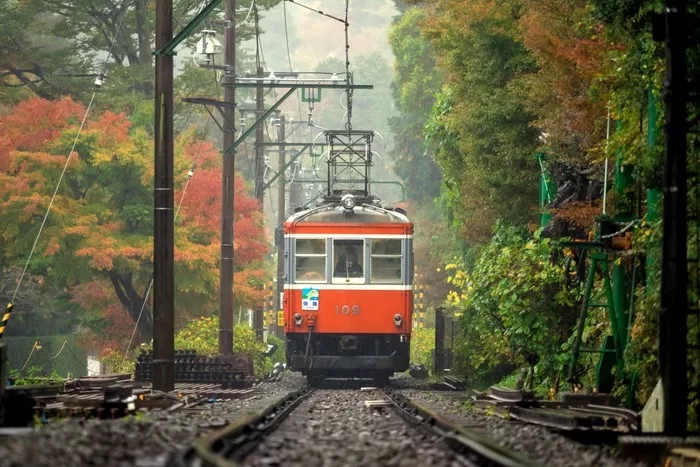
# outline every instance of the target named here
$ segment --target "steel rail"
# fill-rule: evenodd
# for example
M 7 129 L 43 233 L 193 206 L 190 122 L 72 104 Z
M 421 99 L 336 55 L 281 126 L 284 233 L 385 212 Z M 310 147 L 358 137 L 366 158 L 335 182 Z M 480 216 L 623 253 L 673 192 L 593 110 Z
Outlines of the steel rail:
M 313 393 L 313 389 L 309 387 L 304 388 L 290 393 L 278 402 L 258 414 L 253 415 L 239 422 L 230 425 L 198 440 L 193 447 L 175 454 L 167 463 L 167 467 L 235 467 L 240 466 L 244 458 L 253 451 L 262 438 L 277 428 L 299 404 Z
M 192 448 L 177 453 L 168 460 L 167 467 L 234 467 L 243 465 L 245 459 L 267 435 L 276 429 L 298 405 L 313 393 L 314 389 L 307 387 L 291 393 L 269 408 L 240 422 L 232 424 L 197 441 Z M 534 467 L 538 464 L 518 454 L 466 429 L 423 407 L 391 389 L 383 390 L 392 407 L 404 421 L 418 429 L 428 430 L 442 439 L 454 450 L 463 456 L 473 465 L 496 467 Z
M 478 465 L 498 467 L 533 467 L 539 465 L 525 457 L 452 422 L 432 411 L 420 405 L 403 395 L 388 389 L 385 392 L 393 404 L 397 412 L 408 422 L 419 427 L 426 428 L 442 437 L 452 448 L 474 461 Z

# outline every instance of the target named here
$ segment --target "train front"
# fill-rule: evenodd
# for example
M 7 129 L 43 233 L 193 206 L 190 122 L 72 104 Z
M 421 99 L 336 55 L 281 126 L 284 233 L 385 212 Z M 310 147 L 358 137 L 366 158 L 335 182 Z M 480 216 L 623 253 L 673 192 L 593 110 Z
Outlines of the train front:
M 409 365 L 413 298 L 412 293 L 413 263 L 412 240 L 413 226 L 403 211 L 384 209 L 372 203 L 355 205 L 354 199 L 345 198 L 343 204 L 335 203 L 296 213 L 285 224 L 286 269 L 283 302 L 285 321 L 287 364 L 291 369 L 302 372 L 313 384 L 325 378 L 373 378 L 384 382 L 395 372 L 405 371 Z

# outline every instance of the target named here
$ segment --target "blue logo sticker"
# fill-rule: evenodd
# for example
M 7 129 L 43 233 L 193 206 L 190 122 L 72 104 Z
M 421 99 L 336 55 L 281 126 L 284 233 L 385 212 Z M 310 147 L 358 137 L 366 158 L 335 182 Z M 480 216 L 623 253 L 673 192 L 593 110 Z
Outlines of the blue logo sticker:
M 319 308 L 319 290 L 312 288 L 303 288 L 302 291 L 302 310 L 307 311 L 317 311 Z

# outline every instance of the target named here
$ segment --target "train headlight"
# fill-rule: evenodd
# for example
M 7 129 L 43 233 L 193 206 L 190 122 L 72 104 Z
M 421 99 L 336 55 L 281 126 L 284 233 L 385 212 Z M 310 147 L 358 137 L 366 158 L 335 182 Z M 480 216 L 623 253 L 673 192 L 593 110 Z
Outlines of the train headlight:
M 397 327 L 401 327 L 402 323 L 402 316 L 399 314 L 395 314 L 394 317 L 394 323 Z
M 302 324 L 302 315 L 298 313 L 297 312 L 294 316 L 294 320 L 296 325 L 299 326 Z
M 345 194 L 341 199 L 341 204 L 344 208 L 345 209 L 349 211 L 353 209 L 355 207 L 356 203 L 356 198 L 351 194 Z

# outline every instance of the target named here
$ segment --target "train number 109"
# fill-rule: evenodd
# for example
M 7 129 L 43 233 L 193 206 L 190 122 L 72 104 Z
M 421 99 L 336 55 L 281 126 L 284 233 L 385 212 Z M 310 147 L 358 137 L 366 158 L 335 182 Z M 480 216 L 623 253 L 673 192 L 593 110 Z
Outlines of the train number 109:
M 359 305 L 351 305 L 353 306 L 345 305 L 336 305 L 336 315 L 348 315 L 351 313 L 354 315 L 359 315 L 361 310 L 360 309 Z

